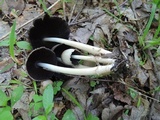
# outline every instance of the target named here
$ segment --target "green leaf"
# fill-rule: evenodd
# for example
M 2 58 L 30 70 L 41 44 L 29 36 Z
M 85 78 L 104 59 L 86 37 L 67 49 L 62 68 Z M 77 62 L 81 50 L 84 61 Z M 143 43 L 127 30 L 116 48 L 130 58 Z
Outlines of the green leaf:
M 138 97 L 137 107 L 140 107 L 141 103 L 141 97 Z
M 42 102 L 37 102 L 39 103 L 34 103 L 34 110 L 37 111 L 39 111 L 42 107 L 43 109 L 43 105 Z
M 16 41 L 16 36 L 15 32 L 16 26 L 16 21 L 14 21 L 12 28 L 11 26 L 11 31 L 9 37 L 9 51 L 10 55 L 14 61 L 17 61 L 15 57 L 14 49 L 14 45 Z
M 90 81 L 90 85 L 91 87 L 95 87 L 97 83 L 95 82 L 97 81 Z
M 36 94 L 33 96 L 34 103 L 35 102 L 36 103 L 42 101 L 43 98 L 41 98 L 43 97 Z
M 68 2 L 72 2 L 72 0 L 63 0 L 63 2 L 70 3 Z
M 99 120 L 99 118 L 95 116 L 90 113 L 87 117 L 87 120 Z
M 14 89 L 11 95 L 11 106 L 13 106 L 19 99 L 20 101 L 21 96 L 22 97 L 24 89 L 23 86 L 18 86 L 18 87 Z
M 51 120 L 58 120 L 55 115 L 56 114 L 52 113 L 50 114 L 48 119 Z
M 54 95 L 56 95 L 58 91 L 62 90 L 61 89 L 61 87 L 63 83 L 62 81 L 55 81 L 53 84 L 54 88 L 53 86 Z
M 6 106 L 8 101 L 10 98 L 6 96 L 6 95 L 1 89 L 0 91 L 0 106 L 3 107 L 1 106 Z
M 6 107 L 4 108 L 0 108 L 1 109 L 0 112 L 0 119 L 3 120 L 13 120 L 13 117 L 10 111 L 11 110 L 10 107 Z
M 53 94 L 54 96 L 53 88 L 51 84 L 49 84 L 45 89 L 43 95 L 43 101 L 42 99 L 43 106 L 45 110 L 45 113 L 48 115 L 51 111 L 53 107 L 53 96 L 54 98 Z
M 38 116 L 33 119 L 34 120 L 47 120 L 45 116 L 41 115 Z
M 150 17 L 145 29 L 144 30 L 143 36 L 139 37 L 140 45 L 143 45 L 144 48 L 144 44 L 141 44 L 145 42 L 144 41 L 146 37 L 147 36 L 151 25 L 154 17 L 157 6 L 153 3 L 152 6 Z
M 33 83 L 34 88 L 36 95 L 38 93 L 37 86 L 36 82 L 34 80 Z
M 129 114 L 129 110 L 128 109 L 124 111 L 124 114 L 127 115 Z
M 29 42 L 25 41 L 20 41 L 15 44 L 21 49 L 31 50 L 32 48 Z
M 3 46 L 9 46 L 9 39 L 7 40 L 0 41 L 0 47 Z
M 65 113 L 62 119 L 63 120 L 76 120 L 76 116 L 74 114 L 72 110 L 68 109 Z
M 134 100 L 137 96 L 137 93 L 136 92 L 133 88 L 129 88 L 129 94 Z

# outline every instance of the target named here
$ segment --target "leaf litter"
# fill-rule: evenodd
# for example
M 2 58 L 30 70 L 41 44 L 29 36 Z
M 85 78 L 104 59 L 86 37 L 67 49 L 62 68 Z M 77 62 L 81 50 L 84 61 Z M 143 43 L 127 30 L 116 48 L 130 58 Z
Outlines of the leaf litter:
M 104 76 L 97 76 L 96 80 L 93 76 L 84 77 L 80 76 L 71 76 L 72 80 L 63 80 L 63 88 L 67 89 L 75 98 L 82 107 L 84 111 L 77 107 L 72 100 L 66 93 L 59 91 L 54 97 L 54 104 L 53 111 L 58 118 L 61 118 L 68 109 L 72 110 L 78 120 L 84 120 L 84 112 L 87 116 L 91 113 L 103 120 L 118 119 L 122 119 L 126 120 L 133 119 L 140 120 L 150 118 L 156 120 L 160 118 L 159 113 L 160 105 L 156 101 L 150 113 L 150 106 L 154 100 L 154 92 L 149 92 L 154 90 L 159 85 L 155 73 L 159 74 L 159 62 L 160 58 L 155 56 L 154 57 L 155 63 L 158 69 L 158 71 L 154 71 L 153 61 L 148 56 L 146 61 L 143 61 L 144 55 L 143 49 L 139 45 L 138 37 L 143 34 L 144 24 L 146 24 L 152 7 L 147 3 L 141 0 L 133 0 L 130 7 L 130 3 L 122 0 L 117 1 L 118 5 L 117 7 L 115 2 L 110 1 L 106 2 L 88 1 L 84 4 L 85 1 L 81 1 L 77 2 L 73 0 L 73 3 L 67 2 L 62 4 L 60 3 L 55 6 L 51 9 L 51 13 L 62 17 L 63 18 L 70 18 L 70 27 L 71 31 L 70 39 L 83 43 L 102 47 L 112 51 L 117 48 L 119 52 L 117 52 L 120 58 L 127 60 L 129 68 L 118 72 L 116 75 Z M 24 26 L 22 25 L 43 12 L 42 8 L 39 1 L 28 0 L 24 2 L 23 0 L 14 1 L 6 0 L 1 10 L 1 16 L 3 16 L 0 20 L 0 38 L 9 32 L 10 32 L 10 24 L 13 23 L 14 19 L 17 19 L 17 28 L 22 28 L 16 31 L 19 41 L 23 39 L 28 41 L 28 29 L 32 26 L 32 22 Z M 31 119 L 30 113 L 32 110 L 28 107 L 33 100 L 33 95 L 34 89 L 30 77 L 21 78 L 21 71 L 25 71 L 25 63 L 23 60 L 22 65 L 16 65 L 14 64 L 7 69 L 1 72 L 0 76 L 1 90 L 6 92 L 13 90 L 8 86 L 15 86 L 9 82 L 12 80 L 28 81 L 24 84 L 25 87 L 24 92 L 21 98 L 13 107 L 12 113 L 16 119 L 19 117 L 27 120 Z M 0 69 L 2 70 L 7 64 L 11 65 L 13 62 L 9 55 L 7 47 L 0 47 Z M 24 61 L 27 57 L 29 50 L 24 50 L 24 51 L 16 53 L 16 58 L 19 59 L 23 57 Z M 133 88 L 136 95 L 134 99 L 130 94 L 130 88 Z M 98 83 L 92 88 L 89 83 L 92 79 Z M 46 2 L 48 6 L 53 5 L 56 1 L 48 0 Z M 152 39 L 154 33 L 150 32 L 146 39 Z M 138 100 L 137 98 L 141 98 L 140 106 L 137 106 Z M 105 14 L 104 8 L 109 11 Z M 19 115 L 15 114 L 15 109 Z M 41 85 L 37 82 L 38 87 Z M 139 63 L 144 62 L 144 65 Z M 75 4 L 77 7 L 73 8 Z M 13 13 L 17 11 L 17 14 Z M 18 70 L 20 72 L 14 72 Z M 43 89 L 41 93 L 43 93 Z

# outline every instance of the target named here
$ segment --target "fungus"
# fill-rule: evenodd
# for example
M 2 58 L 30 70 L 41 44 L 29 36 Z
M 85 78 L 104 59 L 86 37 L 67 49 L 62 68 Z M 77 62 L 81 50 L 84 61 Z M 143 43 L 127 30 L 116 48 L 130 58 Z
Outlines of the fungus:
M 57 63 L 56 55 L 49 49 L 44 47 L 40 47 L 40 48 L 35 49 L 30 53 L 26 62 L 26 69 L 29 75 L 32 79 L 39 80 L 43 80 L 50 79 L 54 74 L 53 72 L 49 71 L 47 71 L 43 69 L 36 64 L 39 62 L 43 62 L 51 64 L 56 65 Z
M 36 80 L 42 80 L 49 79 L 56 73 L 60 73 L 74 75 L 101 75 L 110 74 L 111 72 L 111 70 L 114 65 L 114 64 L 98 66 L 94 67 L 86 68 L 70 68 L 57 66 L 57 58 L 54 52 L 47 48 L 42 47 L 34 50 L 29 54 L 28 59 L 26 63 L 26 68 L 28 73 L 30 77 Z
M 81 43 L 73 41 L 68 40 L 66 39 L 54 37 L 47 37 L 43 39 L 43 41 L 57 43 L 65 44 L 66 45 L 79 49 L 83 51 L 85 51 L 94 55 L 103 55 L 109 54 L 113 53 L 109 51 L 102 48 L 100 48 L 96 47 Z
M 48 48 L 52 48 L 53 46 L 57 44 L 58 43 L 52 43 L 44 41 L 43 42 L 43 38 L 48 37 L 58 37 L 62 38 L 67 39 L 69 38 L 70 30 L 68 25 L 66 21 L 58 17 L 50 17 L 50 16 L 46 14 L 43 19 L 41 18 L 35 20 L 33 24 L 34 25 L 29 31 L 29 39 L 31 44 L 33 48 L 33 49 L 44 46 Z
M 79 52 L 75 49 L 67 49 L 63 51 L 61 55 L 61 58 L 64 63 L 68 65 L 77 65 L 80 60 L 89 61 L 97 63 L 107 64 L 111 64 L 115 62 L 115 59 L 107 58 L 102 58 L 98 56 L 88 55 L 90 56 L 81 55 L 80 52 Z

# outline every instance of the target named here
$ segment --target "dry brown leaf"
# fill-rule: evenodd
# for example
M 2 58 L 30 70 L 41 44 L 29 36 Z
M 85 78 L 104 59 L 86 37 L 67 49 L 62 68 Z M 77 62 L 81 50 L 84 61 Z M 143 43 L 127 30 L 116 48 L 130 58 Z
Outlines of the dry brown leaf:
M 43 10 L 39 10 L 41 9 L 35 7 L 31 4 L 26 4 L 26 6 L 22 14 L 22 16 L 18 17 L 17 20 L 17 26 L 16 27 L 18 28 L 24 24 L 25 23 L 39 15 L 42 11 Z M 25 29 L 29 30 L 29 29 L 32 25 L 32 23 L 28 24 L 25 26 Z
M 7 22 L 1 21 L 0 19 L 0 36 L 2 36 L 9 32 L 11 28 L 10 27 Z
M 112 89 L 114 93 L 114 97 L 115 99 L 128 104 L 129 106 L 131 104 L 131 100 L 132 100 L 130 96 L 125 92 L 126 90 L 124 89 L 126 89 L 124 85 L 120 84 L 114 83 L 111 88 L 112 88 Z
M 105 40 L 105 37 L 103 32 L 100 28 L 96 28 L 93 34 L 93 37 L 94 41 L 93 39 L 94 45 L 95 46 L 104 48 L 104 44 L 102 40 Z
M 6 16 L 11 15 L 12 15 L 15 13 L 11 13 L 13 9 L 15 9 L 17 13 L 16 15 L 18 15 L 19 16 L 23 11 L 25 7 L 25 5 L 24 0 L 20 0 L 16 1 L 12 0 L 5 0 L 2 6 L 2 10 Z
M 131 115 L 130 116 L 125 114 L 122 115 L 123 119 L 126 120 L 140 120 L 144 119 L 145 114 L 146 115 L 144 106 L 140 105 L 142 106 L 140 106 L 137 108 L 133 106 L 131 110 Z
M 60 103 L 54 102 L 54 110 L 53 111 L 55 115 L 59 115 L 61 112 L 64 107 L 65 109 L 65 106 L 63 102 L 58 102 Z
M 143 85 L 144 87 L 144 85 L 146 82 L 149 76 L 148 73 L 147 73 L 143 70 L 140 68 L 138 70 L 138 75 L 137 76 L 139 81 L 142 87 Z
M 121 106 L 116 106 L 112 103 L 111 102 L 108 108 L 104 108 L 102 112 L 102 116 L 101 114 L 102 118 L 102 120 L 112 120 L 112 119 L 114 116 L 115 115 L 124 108 Z
M 78 29 L 73 37 L 73 39 L 74 39 L 79 42 L 84 43 L 88 43 L 88 41 L 90 37 L 93 33 L 95 29 L 96 25 L 95 24 L 87 23 L 86 23 L 85 27 L 81 28 Z
M 84 120 L 84 114 L 82 110 L 78 107 L 76 106 L 77 107 L 73 106 L 72 105 L 72 110 L 76 117 L 76 120 Z

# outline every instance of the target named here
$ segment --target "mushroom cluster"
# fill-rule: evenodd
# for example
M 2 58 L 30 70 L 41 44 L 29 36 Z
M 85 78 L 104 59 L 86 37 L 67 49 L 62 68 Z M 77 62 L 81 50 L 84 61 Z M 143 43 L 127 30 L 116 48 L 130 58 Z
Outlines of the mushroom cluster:
M 66 21 L 58 17 L 50 17 L 46 14 L 43 19 L 41 18 L 34 21 L 34 26 L 30 29 L 29 34 L 29 39 L 31 44 L 33 48 L 33 50 L 29 55 L 26 64 L 26 68 L 29 75 L 32 79 L 37 80 L 44 80 L 52 78 L 54 75 L 58 73 L 74 75 L 103 75 L 110 74 L 116 60 L 112 58 L 104 58 L 100 56 L 109 54 L 113 53 L 109 51 L 102 48 L 96 47 L 81 43 L 69 40 L 70 29 Z M 98 65 L 90 67 L 92 66 L 81 65 L 80 62 L 81 60 L 86 61 L 97 63 L 97 64 Z M 89 53 L 89 55 L 84 55 L 84 51 L 85 52 Z

